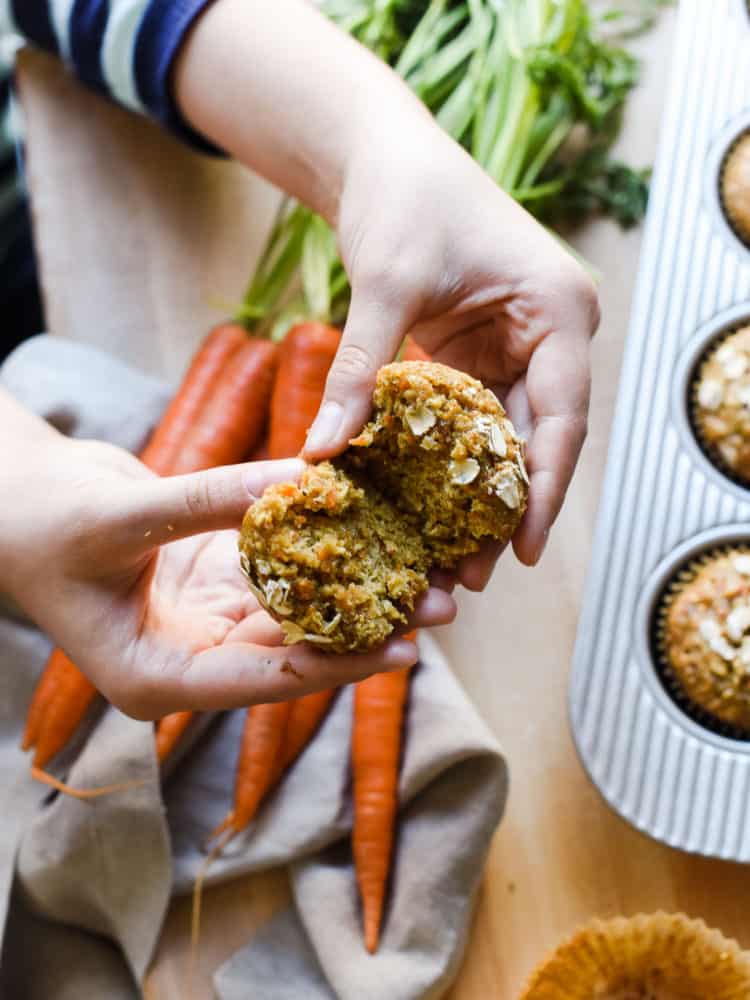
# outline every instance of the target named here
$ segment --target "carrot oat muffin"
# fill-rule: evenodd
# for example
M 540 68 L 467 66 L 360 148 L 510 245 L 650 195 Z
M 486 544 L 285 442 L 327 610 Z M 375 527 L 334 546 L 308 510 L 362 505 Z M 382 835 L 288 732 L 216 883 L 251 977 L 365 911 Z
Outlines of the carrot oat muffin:
M 690 702 L 721 722 L 750 731 L 750 554 L 739 548 L 707 559 L 684 584 L 678 584 L 668 603 L 660 643 L 670 681 L 676 682 L 680 693 Z
M 411 610 L 417 597 L 428 588 L 428 557 L 418 532 L 409 522 L 393 516 L 393 508 L 362 480 L 358 482 L 326 461 L 306 468 L 299 483 L 271 485 L 245 515 L 240 543 L 242 568 L 258 600 L 281 625 L 288 644 L 305 639 L 335 651 L 366 649 L 382 643 L 397 625 L 406 622 L 406 611 Z
M 750 482 L 750 326 L 732 332 L 709 354 L 700 367 L 694 389 L 693 419 L 698 435 L 708 454 L 713 456 L 734 475 Z
M 720 195 L 723 208 L 729 222 L 736 233 L 744 242 L 750 242 L 750 131 L 737 138 L 729 150 L 722 165 L 720 184 Z
M 620 917 L 605 921 L 594 920 L 561 946 L 532 976 L 519 1000 L 747 1000 L 750 996 L 750 958 L 738 945 L 704 923 L 681 914 L 656 913 L 628 918 Z
M 442 365 L 426 362 L 400 362 L 380 369 L 374 394 L 372 419 L 339 458 L 307 468 L 299 484 L 272 485 L 245 515 L 240 539 L 241 563 L 252 589 L 272 616 L 281 623 L 287 644 L 307 639 L 335 652 L 369 649 L 382 643 L 398 624 L 404 624 L 418 596 L 428 588 L 428 571 L 435 565 L 447 567 L 478 548 L 485 537 L 507 542 L 525 511 L 528 484 L 520 442 L 496 397 L 476 380 Z

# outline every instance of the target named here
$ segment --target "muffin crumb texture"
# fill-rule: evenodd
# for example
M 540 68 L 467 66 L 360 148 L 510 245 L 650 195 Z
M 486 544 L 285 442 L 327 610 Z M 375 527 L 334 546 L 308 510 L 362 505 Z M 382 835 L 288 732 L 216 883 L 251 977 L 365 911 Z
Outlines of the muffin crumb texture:
M 666 616 L 663 645 L 668 668 L 688 701 L 724 723 L 750 730 L 750 553 L 737 549 L 710 559 L 676 593 L 670 603 Z
M 720 194 L 721 202 L 729 223 L 743 242 L 750 243 L 750 131 L 740 136 L 731 146 L 724 160 L 720 181 Z
M 272 485 L 245 515 L 240 540 L 241 564 L 253 592 L 282 627 L 286 643 L 310 641 L 332 652 L 370 649 L 382 643 L 398 625 L 405 625 L 418 597 L 428 588 L 431 567 L 453 567 L 460 558 L 478 550 L 483 539 L 509 540 L 524 513 L 528 488 L 521 443 L 497 398 L 477 381 L 443 365 L 427 362 L 399 362 L 383 367 L 378 376 L 371 420 L 338 459 L 307 467 L 299 483 Z
M 715 350 L 711 352 L 701 366 L 696 384 L 693 408 L 694 420 L 698 433 L 709 453 L 715 453 L 723 465 L 734 475 L 750 483 L 750 326 L 739 329 L 727 336 Z

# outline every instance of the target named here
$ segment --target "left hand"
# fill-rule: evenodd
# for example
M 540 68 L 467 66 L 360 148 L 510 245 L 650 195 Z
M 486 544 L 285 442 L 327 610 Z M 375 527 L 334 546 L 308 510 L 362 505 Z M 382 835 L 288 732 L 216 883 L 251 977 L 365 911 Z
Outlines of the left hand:
M 181 709 L 223 709 L 294 698 L 306 693 L 358 680 L 375 672 L 411 666 L 418 658 L 416 644 L 397 635 L 370 653 L 330 655 L 304 643 L 285 648 L 279 626 L 259 606 L 240 571 L 236 530 L 246 509 L 270 483 L 297 478 L 304 465 L 299 460 L 251 463 L 160 479 L 127 452 L 99 442 L 69 440 L 44 427 L 26 463 L 20 455 L 5 475 L 0 538 L 5 575 L 12 598 L 42 627 L 114 705 L 135 718 L 150 719 Z M 418 603 L 410 627 L 450 622 L 456 609 L 451 596 L 432 588 Z

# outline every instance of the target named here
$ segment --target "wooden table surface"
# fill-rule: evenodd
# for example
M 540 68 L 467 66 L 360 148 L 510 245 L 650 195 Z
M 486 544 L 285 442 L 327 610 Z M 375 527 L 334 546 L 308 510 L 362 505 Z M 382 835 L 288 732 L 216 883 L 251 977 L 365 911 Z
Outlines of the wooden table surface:
M 568 672 L 593 529 L 640 242 L 640 232 L 625 234 L 603 221 L 576 235 L 575 243 L 602 272 L 603 323 L 593 347 L 594 385 L 590 433 L 578 474 L 540 567 L 530 572 L 506 557 L 484 595 L 460 595 L 459 621 L 438 633 L 456 672 L 508 753 L 512 788 L 505 818 L 493 842 L 466 956 L 449 1000 L 512 1000 L 534 965 L 579 923 L 592 917 L 667 909 L 698 915 L 750 947 L 750 868 L 688 856 L 645 838 L 611 812 L 587 779 L 574 751 L 567 719 Z M 27 59 L 22 79 L 29 130 L 30 165 L 37 234 L 52 330 L 105 345 L 127 359 L 176 376 L 193 346 L 184 329 L 204 329 L 240 290 L 271 213 L 270 191 L 236 168 L 207 163 L 168 144 L 152 129 L 82 93 L 43 58 Z M 199 996 L 211 996 L 210 973 L 289 899 L 284 872 L 272 871 L 210 890 L 206 893 Z M 667 11 L 656 30 L 637 44 L 645 58 L 643 81 L 630 106 L 620 150 L 630 159 L 645 165 L 653 160 L 675 17 Z M 147 1000 L 179 1000 L 186 955 L 190 903 L 177 900 L 170 910 L 146 989 Z M 89 205 L 112 201 L 95 228 L 80 225 Z M 70 129 L 72 101 L 80 104 L 80 126 Z M 53 183 L 43 167 L 53 155 L 57 165 Z M 54 123 L 64 121 L 63 157 Z M 85 266 L 69 269 L 71 250 Z M 99 267 L 101 253 L 108 254 L 109 269 Z

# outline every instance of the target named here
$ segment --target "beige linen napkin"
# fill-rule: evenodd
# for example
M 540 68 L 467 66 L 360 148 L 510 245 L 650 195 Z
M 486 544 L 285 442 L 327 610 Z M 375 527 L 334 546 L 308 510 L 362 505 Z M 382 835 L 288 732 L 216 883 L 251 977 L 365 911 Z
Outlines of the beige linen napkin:
M 442 996 L 455 974 L 462 952 L 489 842 L 502 813 L 507 790 L 507 767 L 497 744 L 460 689 L 433 639 L 423 634 L 410 693 L 400 791 L 401 808 L 392 887 L 379 952 L 371 957 L 364 950 L 348 836 L 351 826 L 349 751 L 352 691 L 343 688 L 317 736 L 248 831 L 214 863 L 209 883 L 280 864 L 289 864 L 295 906 L 266 925 L 215 974 L 216 995 L 223 1000 L 251 997 L 271 1000 L 415 1000 Z M 110 707 L 92 714 L 83 748 L 69 754 L 71 783 L 93 785 L 138 778 L 144 783 L 126 792 L 86 803 L 47 793 L 28 778 L 28 762 L 17 749 L 25 707 L 50 645 L 48 641 L 19 617 L 0 619 L 0 923 L 8 910 L 0 969 L 0 996 L 47 1000 L 72 997 L 134 998 L 155 946 L 170 894 L 188 891 L 203 859 L 199 844 L 229 808 L 243 712 L 202 719 L 181 759 L 163 783 L 158 776 L 151 725 L 132 721 Z M 54 338 L 39 337 L 17 349 L 0 372 L 0 382 L 26 404 L 72 435 L 103 438 L 133 449 L 139 447 L 169 396 L 163 385 L 94 350 Z

